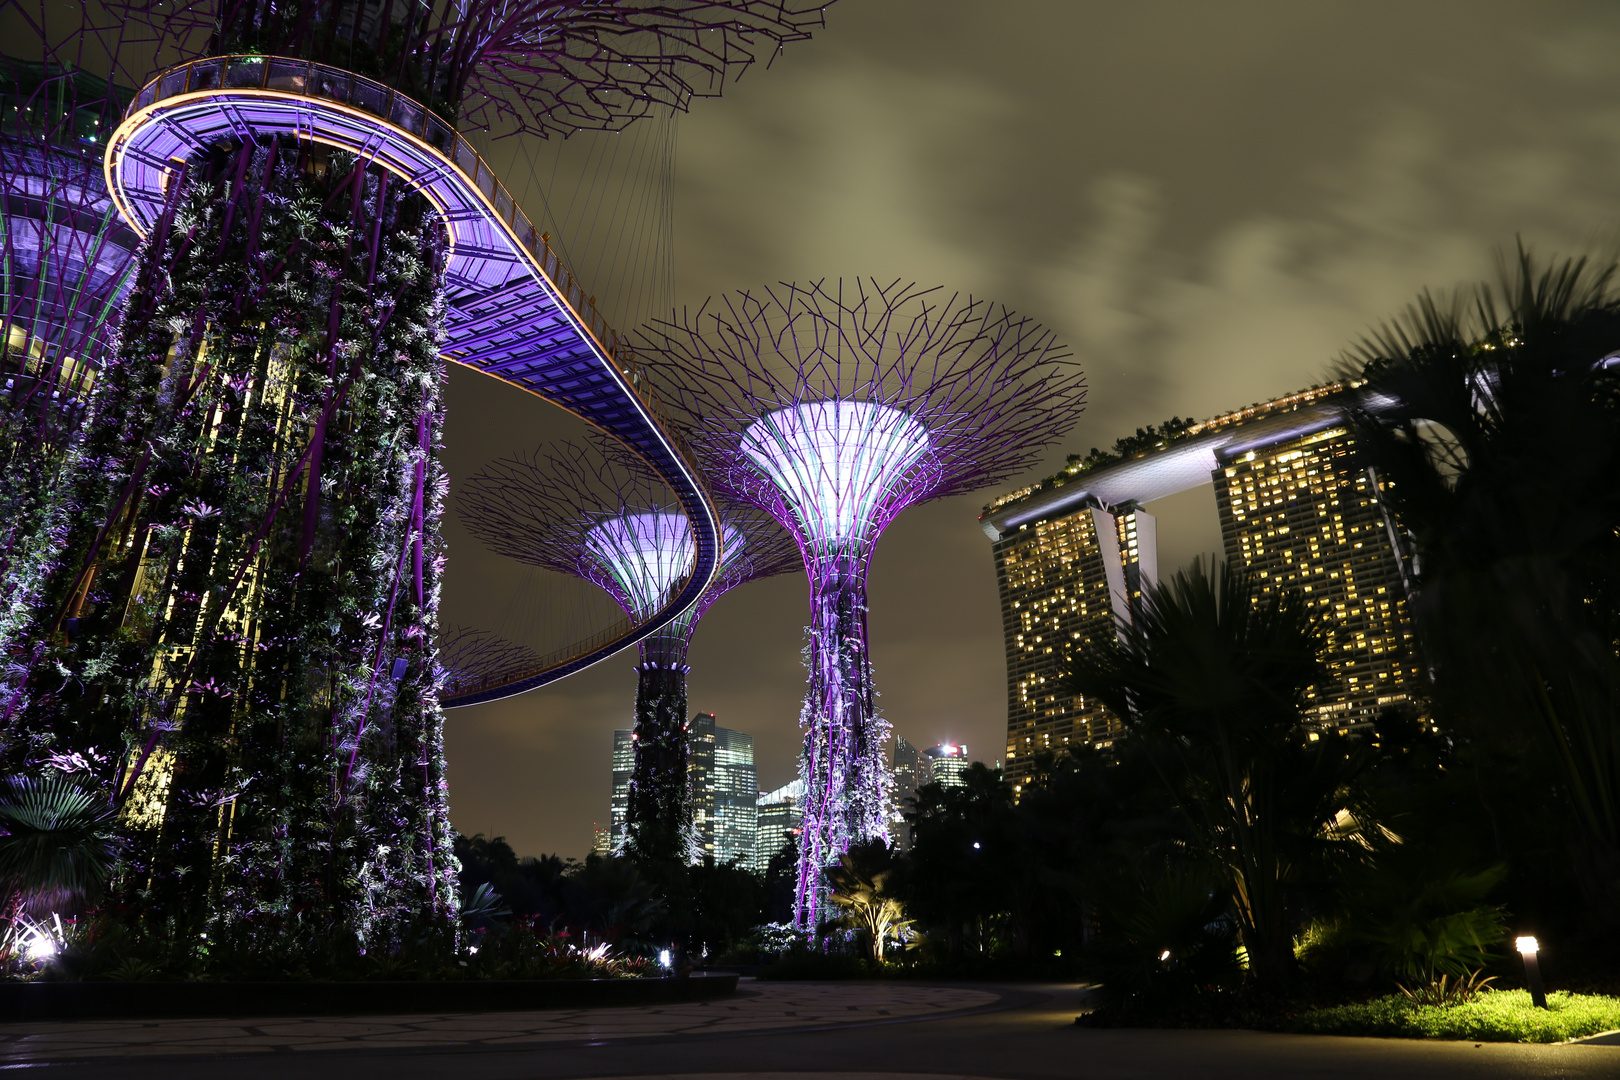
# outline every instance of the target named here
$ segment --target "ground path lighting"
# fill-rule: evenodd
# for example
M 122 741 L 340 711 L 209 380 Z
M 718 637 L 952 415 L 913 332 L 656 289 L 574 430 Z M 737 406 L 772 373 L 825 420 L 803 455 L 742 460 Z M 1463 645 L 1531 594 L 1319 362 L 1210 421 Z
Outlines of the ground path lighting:
M 1516 939 L 1516 947 L 1521 956 L 1525 969 L 1528 986 L 1535 1007 L 1543 1009 L 1549 1008 L 1539 968 L 1539 944 L 1535 936 L 1521 936 Z
M 809 687 L 800 722 L 805 732 L 800 771 L 806 788 L 795 907 L 797 925 L 814 929 L 824 906 L 824 869 L 854 842 L 888 835 L 891 794 L 884 753 L 888 725 L 878 716 L 867 648 L 867 570 L 883 528 L 909 505 L 974 490 L 1036 466 L 1044 449 L 1071 429 L 1084 403 L 1084 379 L 1050 332 L 1000 306 L 910 285 L 855 281 L 781 285 L 711 301 L 643 331 L 638 343 L 651 378 L 691 427 L 699 460 L 718 488 L 771 514 L 795 538 L 810 581 Z
M 522 458 L 497 460 L 468 481 L 458 504 L 465 527 L 494 551 L 524 563 L 582 578 L 604 589 L 630 618 L 641 619 L 668 602 L 695 570 L 692 526 L 655 475 L 617 444 L 599 435 Z M 625 842 L 632 851 L 656 858 L 686 859 L 695 853 L 687 785 L 687 651 L 696 623 L 719 597 L 745 582 L 799 568 L 796 544 L 771 517 L 748 503 L 720 500 L 723 557 L 718 572 L 693 606 L 641 642 L 634 720 L 634 767 L 628 793 Z

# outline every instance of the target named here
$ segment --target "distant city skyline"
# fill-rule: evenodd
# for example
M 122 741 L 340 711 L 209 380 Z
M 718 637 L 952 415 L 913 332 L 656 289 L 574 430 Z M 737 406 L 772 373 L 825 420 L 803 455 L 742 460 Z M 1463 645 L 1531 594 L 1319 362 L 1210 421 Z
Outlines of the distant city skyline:
M 673 199 L 676 306 L 762 282 L 867 273 L 940 283 L 1003 300 L 1058 330 L 1086 368 L 1092 396 L 1073 436 L 1025 479 L 901 514 L 878 546 L 871 573 L 871 651 L 885 717 L 918 745 L 962 740 L 988 760 L 1005 755 L 1007 679 L 994 565 L 975 520 L 988 497 L 1061 470 L 1065 458 L 1174 415 L 1202 417 L 1326 378 L 1342 350 L 1421 291 L 1491 277 L 1494 251 L 1520 235 L 1540 252 L 1582 252 L 1614 221 L 1611 161 L 1620 129 L 1606 119 L 1620 100 L 1620 79 L 1606 60 L 1620 36 L 1620 14 L 1591 5 L 1421 5 L 1404 12 L 1398 35 L 1353 4 L 1241 9 L 1207 5 L 1019 5 L 1007 19 L 985 19 L 983 4 L 890 1 L 829 7 L 827 29 L 680 118 Z M 581 855 L 602 812 L 602 761 L 613 727 L 628 727 L 634 656 L 617 656 L 540 692 L 453 713 L 447 725 L 451 820 L 467 832 L 499 827 L 521 851 Z M 761 787 L 778 787 L 796 775 L 806 581 L 797 573 L 743 587 L 717 602 L 691 646 L 690 704 L 753 734 Z M 527 394 L 451 372 L 445 450 L 453 486 L 497 458 L 575 434 L 568 419 Z M 451 522 L 444 621 L 493 628 L 528 611 L 527 582 Z M 1210 487 L 1143 505 L 1157 520 L 1161 572 L 1225 549 Z M 544 205 L 551 149 L 511 138 L 490 143 L 490 161 L 531 214 Z M 962 156 L 963 124 L 980 133 L 981 152 Z M 586 281 L 603 303 L 614 285 Z M 589 148 L 587 132 L 558 146 Z M 617 330 L 639 322 L 608 311 Z

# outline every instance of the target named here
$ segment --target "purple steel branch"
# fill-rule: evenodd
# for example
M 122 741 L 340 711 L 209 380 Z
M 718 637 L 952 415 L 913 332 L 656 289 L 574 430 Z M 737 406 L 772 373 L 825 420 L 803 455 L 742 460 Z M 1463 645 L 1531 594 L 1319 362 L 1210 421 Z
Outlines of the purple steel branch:
M 578 442 L 562 442 L 550 451 L 496 461 L 468 481 L 458 507 L 465 526 L 491 549 L 515 560 L 588 580 L 608 593 L 627 615 L 637 617 L 665 602 L 675 586 L 689 574 L 694 551 L 690 528 L 662 481 L 619 444 L 595 433 Z M 746 503 L 720 502 L 724 552 L 718 573 L 693 606 L 645 647 L 662 663 L 680 663 L 695 623 L 721 595 L 748 581 L 798 568 L 796 546 L 773 519 Z
M 462 517 L 469 530 L 498 552 L 527 563 L 578 576 L 603 588 L 633 618 L 666 604 L 693 567 L 695 554 L 690 523 L 672 504 L 662 484 L 624 448 L 599 434 L 578 443 L 564 443 L 551 452 L 520 460 L 503 459 L 470 480 L 461 500 Z M 635 760 L 625 820 L 626 847 L 647 858 L 687 861 L 696 853 L 692 832 L 692 806 L 686 789 L 687 753 L 686 653 L 697 620 L 720 595 L 745 581 L 796 568 L 799 562 L 795 544 L 772 519 L 752 506 L 720 504 L 724 554 L 718 574 L 693 606 L 641 644 L 634 726 Z
M 47 48 L 37 64 L 0 56 L 0 67 L 10 88 L 0 104 L 0 255 L 7 270 L 0 284 L 0 347 L 26 359 L 26 372 L 7 370 L 6 398 L 14 409 L 48 397 L 58 401 L 39 410 L 41 421 L 56 410 L 76 408 L 109 341 L 116 315 L 129 286 L 130 269 L 139 238 L 116 218 L 104 184 L 100 159 L 106 137 L 116 125 L 123 109 L 109 85 L 78 74 L 55 60 Z
M 810 580 L 809 689 L 801 722 L 806 729 L 802 768 L 806 789 L 795 916 L 801 927 L 814 928 L 820 920 L 823 869 L 853 842 L 887 836 L 890 795 L 884 753 L 888 728 L 876 712 L 866 640 L 866 580 L 870 556 L 882 529 L 908 505 L 993 484 L 1037 465 L 1044 449 L 1070 431 L 1085 402 L 1084 378 L 1048 330 L 997 305 L 900 283 L 854 282 L 791 284 L 730 296 L 643 330 L 640 343 L 649 374 L 692 427 L 701 465 L 721 492 L 761 507 L 794 535 Z
M 280 0 L 110 0 L 108 5 L 179 53 L 164 62 L 235 51 L 290 56 L 376 73 L 380 80 L 456 120 L 459 129 L 566 136 L 582 130 L 618 130 L 661 107 L 686 110 L 694 98 L 715 96 L 766 51 L 770 61 L 788 43 L 805 40 L 822 24 L 828 0 L 692 0 L 682 3 L 652 0 L 464 0 L 453 5 L 421 0 L 306 0 L 297 6 Z

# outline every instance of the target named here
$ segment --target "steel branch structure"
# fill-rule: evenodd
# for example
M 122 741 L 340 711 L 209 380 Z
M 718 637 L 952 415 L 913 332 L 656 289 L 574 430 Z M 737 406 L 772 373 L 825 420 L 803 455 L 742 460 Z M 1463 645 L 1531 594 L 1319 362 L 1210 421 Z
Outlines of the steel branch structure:
M 452 3 L 410 0 L 111 0 L 109 5 L 173 41 L 183 55 L 245 53 L 301 57 L 372 78 L 424 104 L 462 129 L 566 136 L 582 130 L 617 130 L 663 106 L 685 111 L 694 98 L 718 95 L 727 81 L 736 78 L 764 51 L 769 63 L 786 43 L 805 40 L 823 23 L 824 0 L 463 0 Z
M 909 285 L 860 280 L 783 285 L 715 300 L 643 332 L 641 347 L 652 376 L 683 409 L 703 466 L 720 490 L 765 510 L 795 537 L 810 581 L 809 688 L 801 721 L 805 733 L 801 770 L 807 789 L 795 913 L 800 927 L 815 928 L 821 913 L 824 868 L 853 842 L 887 835 L 890 794 L 884 752 L 888 727 L 876 710 L 867 646 L 866 585 L 869 560 L 883 528 L 905 508 L 921 501 L 975 490 L 1034 466 L 1044 448 L 1069 431 L 1084 405 L 1085 380 L 1051 332 L 1001 306 Z
M 522 562 L 579 577 L 601 587 L 629 615 L 638 619 L 666 604 L 673 590 L 689 576 L 696 553 L 691 526 L 658 478 L 617 445 L 599 437 L 561 444 L 547 453 L 497 462 L 470 480 L 461 499 L 461 515 L 467 528 L 495 551 Z M 769 515 L 746 503 L 721 502 L 724 555 L 718 572 L 699 600 L 680 617 L 642 642 L 635 713 L 635 769 L 630 785 L 627 844 L 652 857 L 678 857 L 687 853 L 691 803 L 686 793 L 687 649 L 698 620 L 721 595 L 749 581 L 795 569 L 801 564 L 795 543 Z
M 634 387 L 639 377 L 590 303 L 452 122 L 548 133 L 628 122 L 647 109 L 712 91 L 762 33 L 775 44 L 803 33 L 781 5 L 744 1 L 689 4 L 274 0 L 181 4 L 124 0 L 120 28 L 147 22 L 160 55 L 184 60 L 145 84 L 109 141 L 105 173 L 116 207 L 145 239 L 119 334 L 92 392 L 85 438 L 64 481 L 64 521 L 52 538 L 60 565 L 27 613 L 33 667 L 23 710 L 6 716 L 0 755 L 15 763 L 100 747 L 145 907 L 161 918 L 200 920 L 249 935 L 279 932 L 263 911 L 296 912 L 383 949 L 427 922 L 448 925 L 456 906 L 442 747 L 443 670 L 434 651 L 444 553 L 440 534 L 444 360 L 458 362 L 542 394 L 626 442 L 670 487 L 692 535 L 688 577 L 627 639 L 653 632 L 697 601 L 719 565 L 716 508 L 675 434 Z M 483 694 L 497 697 L 556 677 L 552 671 Z

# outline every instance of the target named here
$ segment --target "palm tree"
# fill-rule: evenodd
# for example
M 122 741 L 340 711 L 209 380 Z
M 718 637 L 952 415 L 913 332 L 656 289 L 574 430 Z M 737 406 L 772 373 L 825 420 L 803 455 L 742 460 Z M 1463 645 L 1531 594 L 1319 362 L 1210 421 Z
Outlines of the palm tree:
M 1218 563 L 1209 571 L 1197 559 L 1190 568 L 1145 593 L 1139 614 L 1122 629 L 1119 647 L 1093 653 L 1078 662 L 1068 678 L 1072 691 L 1095 697 L 1121 718 L 1134 751 L 1146 758 L 1180 808 L 1201 855 L 1224 868 L 1238 927 L 1255 981 L 1274 986 L 1285 984 L 1293 973 L 1293 919 L 1287 886 L 1327 856 L 1348 846 L 1330 827 L 1343 805 L 1345 787 L 1361 757 L 1335 737 L 1307 741 L 1300 716 L 1305 692 L 1323 673 L 1317 658 L 1323 644 L 1299 595 L 1262 593 L 1241 571 Z
M 65 774 L 54 773 L 38 777 L 16 776 L 0 784 L 0 884 L 10 900 L 9 909 L 13 915 L 23 907 L 58 911 L 93 894 L 105 883 L 117 855 L 112 812 L 106 797 L 80 784 Z
M 1613 358 L 1620 345 L 1620 299 L 1616 264 L 1561 258 L 1543 268 L 1521 245 L 1513 262 L 1503 261 L 1499 284 L 1440 299 L 1428 294 L 1357 347 L 1373 390 L 1398 403 L 1392 412 L 1358 416 L 1358 444 L 1382 481 L 1386 500 L 1415 541 L 1417 590 L 1413 608 L 1418 638 L 1433 672 L 1439 717 L 1454 730 L 1541 760 L 1565 800 L 1583 849 L 1576 861 L 1594 904 L 1611 908 L 1620 897 L 1620 548 L 1620 371 Z
M 877 840 L 865 845 L 856 845 L 842 855 L 839 863 L 827 870 L 827 878 L 833 890 L 830 896 L 832 903 L 841 909 L 846 923 L 865 932 L 869 943 L 869 958 L 879 963 L 884 962 L 887 939 L 913 922 L 906 918 L 900 900 L 889 892 L 890 854 L 883 841 Z

